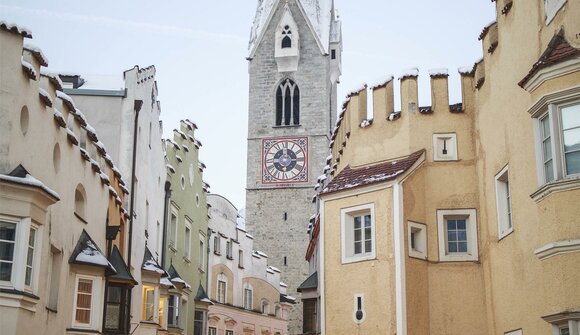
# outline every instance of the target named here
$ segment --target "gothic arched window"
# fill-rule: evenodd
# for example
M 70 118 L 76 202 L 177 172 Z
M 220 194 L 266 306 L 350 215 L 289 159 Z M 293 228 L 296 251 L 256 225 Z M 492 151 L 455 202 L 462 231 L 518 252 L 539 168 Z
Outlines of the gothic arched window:
M 282 33 L 283 39 L 282 37 L 281 47 L 282 49 L 287 48 L 291 48 L 292 46 L 292 42 L 291 35 L 292 33 L 289 26 L 287 25 L 286 24 Z
M 300 95 L 298 86 L 290 79 L 283 80 L 278 87 L 276 93 L 276 126 L 287 125 L 300 125 Z

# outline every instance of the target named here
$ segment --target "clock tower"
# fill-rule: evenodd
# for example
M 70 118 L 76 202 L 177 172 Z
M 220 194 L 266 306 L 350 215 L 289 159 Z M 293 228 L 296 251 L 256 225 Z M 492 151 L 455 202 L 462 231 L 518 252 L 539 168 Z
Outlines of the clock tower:
M 249 83 L 248 148 L 246 204 L 247 229 L 254 237 L 254 246 L 268 255 L 268 264 L 281 270 L 281 278 L 288 286 L 288 295 L 298 298 L 297 287 L 307 278 L 309 271 L 305 256 L 309 237 L 306 231 L 310 216 L 314 211 L 312 199 L 317 178 L 322 173 L 329 150 L 330 135 L 336 121 L 336 90 L 341 71 L 342 36 L 340 22 L 332 0 L 259 0 L 250 36 L 249 51 Z M 298 303 L 289 317 L 289 334 L 302 334 L 302 306 Z

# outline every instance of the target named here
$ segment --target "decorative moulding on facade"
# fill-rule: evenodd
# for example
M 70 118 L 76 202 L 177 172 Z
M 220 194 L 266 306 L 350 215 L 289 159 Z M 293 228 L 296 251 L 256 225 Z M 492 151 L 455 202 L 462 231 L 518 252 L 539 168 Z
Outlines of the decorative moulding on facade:
M 557 180 L 543 185 L 530 195 L 530 196 L 534 201 L 539 202 L 550 195 L 556 193 L 564 191 L 568 191 L 580 188 L 580 178 L 568 178 L 570 179 Z
M 574 239 L 572 240 L 563 240 L 549 243 L 535 250 L 534 253 L 540 260 L 544 260 L 551 257 L 568 253 L 580 252 L 580 239 Z

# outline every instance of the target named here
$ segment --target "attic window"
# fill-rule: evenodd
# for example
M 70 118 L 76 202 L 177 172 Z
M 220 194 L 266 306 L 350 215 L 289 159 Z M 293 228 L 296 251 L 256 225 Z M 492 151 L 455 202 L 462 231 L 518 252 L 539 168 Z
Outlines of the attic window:
M 283 39 L 282 37 L 281 47 L 282 49 L 286 48 L 290 48 L 292 47 L 292 43 L 291 36 L 292 33 L 289 26 L 287 25 L 286 24 L 282 33 Z
M 336 51 L 337 50 L 333 49 L 331 51 L 331 58 L 332 60 L 336 59 Z

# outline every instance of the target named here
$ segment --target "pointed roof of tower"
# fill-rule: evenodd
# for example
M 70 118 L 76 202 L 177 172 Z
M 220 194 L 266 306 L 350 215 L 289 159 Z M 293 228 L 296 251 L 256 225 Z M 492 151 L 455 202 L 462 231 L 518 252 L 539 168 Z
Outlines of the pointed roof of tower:
M 333 25 L 335 20 L 334 5 L 334 0 L 296 0 L 299 8 L 307 19 L 307 23 L 314 34 L 323 53 L 328 53 L 331 25 Z M 253 24 L 250 35 L 249 45 L 248 47 L 250 58 L 253 56 L 254 50 L 258 45 L 274 14 L 275 10 L 278 6 L 281 0 L 258 0 L 258 4 Z

